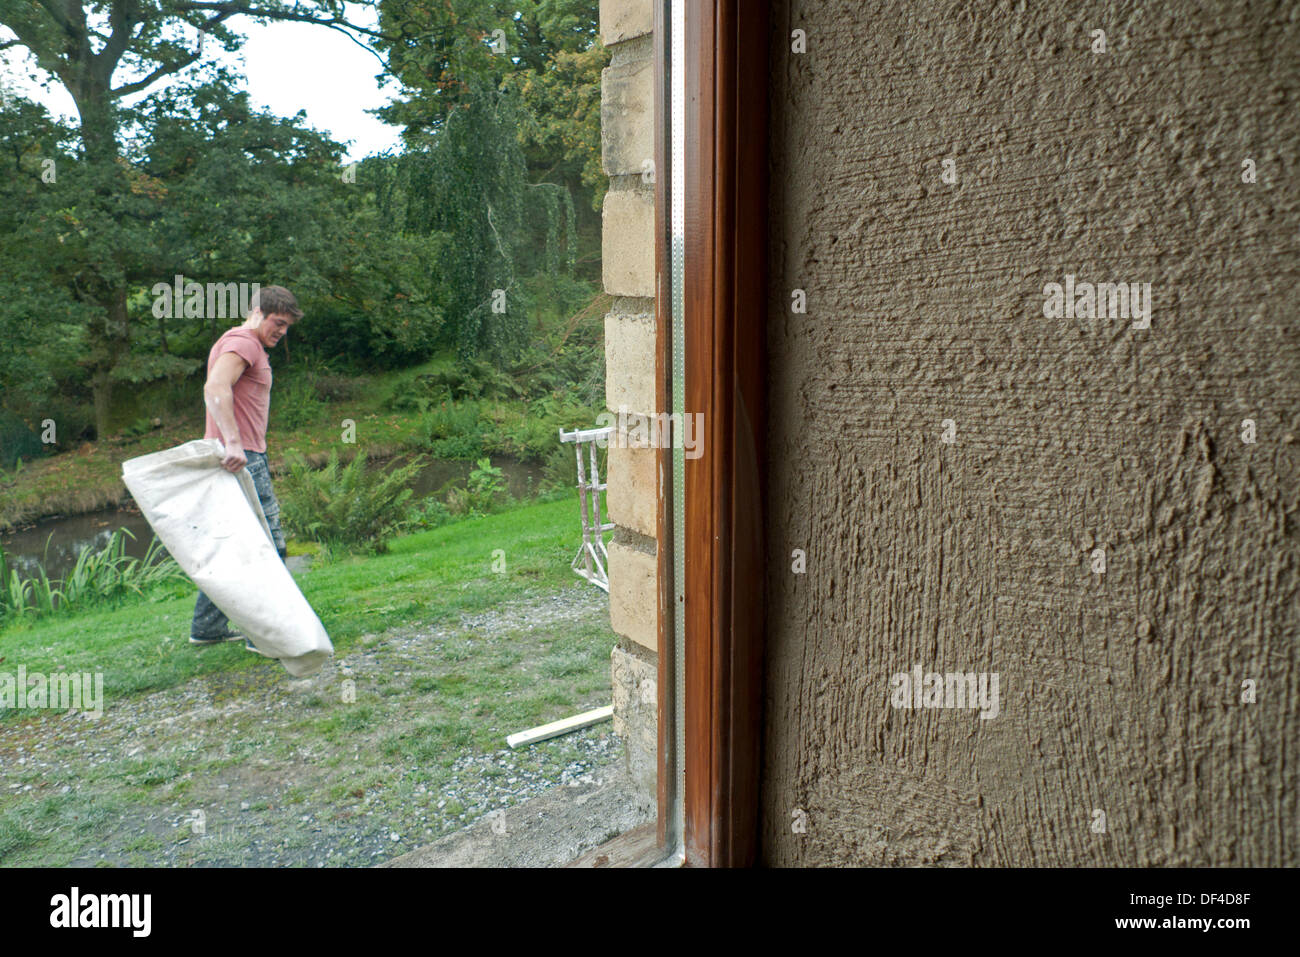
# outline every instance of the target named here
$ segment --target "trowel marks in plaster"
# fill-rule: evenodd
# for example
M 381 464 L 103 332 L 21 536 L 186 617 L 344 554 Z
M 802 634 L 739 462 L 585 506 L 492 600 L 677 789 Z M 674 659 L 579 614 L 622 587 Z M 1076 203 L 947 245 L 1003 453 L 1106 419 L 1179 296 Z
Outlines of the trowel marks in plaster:
M 1160 9 L 1101 3 L 1081 23 L 1076 5 L 1049 2 L 1011 13 L 946 3 L 815 4 L 781 0 L 773 18 L 768 527 L 763 856 L 767 864 L 1104 865 L 1297 865 L 1297 788 L 1300 457 L 1299 196 L 1293 164 L 1300 138 L 1300 24 L 1281 6 L 1174 3 Z M 1000 674 L 1000 715 L 983 721 L 977 709 L 893 707 L 889 677 L 920 663 L 929 671 Z M 1044 287 L 1075 281 L 1150 283 L 1151 323 L 1045 317 Z M 791 53 L 788 31 L 805 30 L 805 53 Z M 1093 53 L 1092 29 L 1107 30 L 1106 54 Z

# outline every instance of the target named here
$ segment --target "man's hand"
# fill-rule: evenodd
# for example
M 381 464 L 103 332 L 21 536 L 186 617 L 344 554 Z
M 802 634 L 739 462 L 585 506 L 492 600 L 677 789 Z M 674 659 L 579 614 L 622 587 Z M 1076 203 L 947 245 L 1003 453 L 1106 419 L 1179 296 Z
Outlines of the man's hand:
M 245 467 L 247 461 L 245 453 L 240 443 L 237 441 L 225 443 L 225 455 L 220 464 L 230 472 L 237 473 Z

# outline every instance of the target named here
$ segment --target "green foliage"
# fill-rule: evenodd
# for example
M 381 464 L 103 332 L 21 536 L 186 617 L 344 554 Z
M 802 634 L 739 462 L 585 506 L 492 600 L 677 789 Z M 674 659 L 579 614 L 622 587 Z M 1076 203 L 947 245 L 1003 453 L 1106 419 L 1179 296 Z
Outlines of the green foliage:
M 145 589 L 161 583 L 186 580 L 186 576 L 173 559 L 165 555 L 161 542 L 155 538 L 150 544 L 143 558 L 138 559 L 125 554 L 126 537 L 135 538 L 129 530 L 123 528 L 115 531 L 106 545 L 99 550 L 83 549 L 74 566 L 64 580 L 63 591 L 64 600 L 71 605 L 94 604 L 110 601 L 130 593 L 139 594 Z
M 575 454 L 572 446 L 558 444 L 545 456 L 542 463 L 542 477 L 540 485 L 541 490 L 547 493 L 562 489 L 572 489 L 576 487 L 577 477 Z M 605 466 L 602 461 L 602 471 Z
M 409 509 L 404 524 L 404 529 L 412 531 L 438 527 L 447 523 L 451 517 L 451 513 L 446 504 L 435 496 L 428 496 Z
M 535 200 L 529 207 L 534 232 L 539 233 L 544 237 L 541 247 L 542 259 L 533 266 L 539 275 L 571 275 L 576 263 L 576 217 L 571 193 L 562 186 L 545 182 L 534 184 L 530 192 L 530 198 Z
M 313 375 L 312 380 L 316 398 L 323 402 L 354 401 L 366 394 L 371 384 L 368 376 L 351 377 L 331 374 L 323 371 Z
M 523 461 L 546 462 L 559 444 L 558 431 L 592 426 L 601 409 L 596 406 L 585 404 L 575 396 L 560 392 L 546 395 L 526 405 L 516 402 L 445 401 L 430 409 L 421 421 L 419 440 L 436 459 L 476 459 L 484 452 L 504 455 Z
M 159 541 L 154 539 L 142 559 L 130 556 L 125 553 L 126 538 L 135 539 L 128 529 L 121 528 L 112 533 L 109 541 L 99 549 L 86 548 L 81 551 L 74 566 L 63 580 L 51 580 L 43 566 L 38 565 L 36 578 L 24 578 L 16 568 L 9 567 L 4 551 L 0 547 L 0 618 L 43 617 L 59 612 L 115 603 L 129 595 L 138 595 L 158 585 L 188 580 L 175 561 L 166 555 Z
M 448 321 L 438 344 L 452 346 L 463 360 L 485 352 L 499 361 L 514 357 L 522 348 L 527 334 L 526 315 L 515 286 L 520 250 L 529 245 L 524 199 L 528 184 L 523 154 L 517 138 L 518 121 L 515 100 L 494 90 L 479 89 L 448 117 L 431 146 L 373 166 L 373 174 L 379 182 L 377 196 L 385 216 L 403 236 L 452 235 L 456 241 L 442 246 L 434 269 L 443 284 Z
M 46 161 L 53 161 L 55 170 L 72 162 L 66 146 L 73 132 L 55 120 L 43 107 L 10 94 L 7 106 L 0 110 L 0 237 L 0 312 L 0 392 L 9 408 L 38 422 L 41 403 L 58 392 L 57 361 L 71 352 L 82 353 L 86 347 L 80 331 L 103 319 L 103 310 L 78 298 L 72 283 L 75 272 L 64 249 L 70 242 L 75 249 L 80 238 L 76 208 L 64 195 L 60 203 L 51 194 L 53 185 L 42 181 Z
M 78 401 L 76 385 L 63 377 L 58 377 L 55 388 L 63 389 L 63 394 L 45 398 L 34 409 L 43 418 L 52 419 L 56 424 L 56 441 L 54 448 L 60 450 L 69 450 L 94 436 L 94 422 L 93 409 L 88 401 Z
M 6 408 L 28 422 L 55 417 L 61 446 L 107 433 L 145 410 L 115 411 L 113 396 L 194 375 L 222 327 L 238 317 L 155 316 L 153 289 L 180 274 L 195 282 L 282 282 L 292 287 L 307 313 L 290 336 L 294 359 L 305 353 L 349 371 L 401 368 L 449 348 L 464 358 L 485 355 L 499 370 L 524 359 L 531 314 L 552 304 L 535 279 L 595 269 L 604 176 L 600 169 L 600 71 L 609 59 L 597 38 L 597 0 L 380 0 L 381 37 L 372 40 L 404 87 L 385 117 L 404 126 L 409 154 L 364 160 L 351 183 L 339 176 L 343 148 L 303 124 L 255 110 L 231 71 L 206 54 L 243 44 L 225 20 L 241 11 L 256 11 L 257 19 L 334 20 L 349 13 L 338 0 L 239 0 L 205 12 L 175 0 L 115 5 L 105 21 L 102 2 L 0 4 L 0 21 L 76 101 L 78 122 L 66 124 L 16 94 L 0 113 L 0 337 L 0 390 Z M 93 23 L 96 42 L 69 42 L 70 33 L 81 23 Z M 494 52 L 487 41 L 503 30 L 506 49 Z M 496 384 L 479 398 L 504 397 Z
M 432 410 L 423 418 L 421 428 L 422 436 L 426 442 L 471 433 L 478 431 L 478 406 L 477 402 L 459 403 L 444 402 Z
M 161 422 L 156 422 L 154 417 L 147 416 L 143 416 L 136 419 L 126 428 L 122 432 L 122 436 L 126 438 L 134 438 L 145 434 L 161 426 Z
M 490 451 L 526 461 L 540 461 L 551 448 L 558 444 L 558 419 L 534 415 L 530 406 L 496 404 L 485 410 L 484 417 L 487 427 L 484 445 Z
M 525 281 L 524 286 L 531 299 L 538 304 L 534 317 L 538 334 L 512 371 L 515 379 L 527 383 L 526 394 L 531 399 L 558 392 L 571 394 L 585 406 L 603 406 L 605 394 L 604 317 L 611 300 L 592 284 L 562 275 L 539 274 Z
M 521 131 L 531 163 L 549 157 L 572 192 L 577 194 L 575 179 L 589 196 L 589 207 L 595 211 L 601 208 L 608 182 L 601 161 L 600 104 L 600 76 L 609 61 L 609 54 L 593 34 L 586 49 L 557 50 L 543 72 L 517 71 L 506 81 L 518 91 L 527 119 Z M 575 7 L 590 9 L 596 5 L 575 3 Z
M 444 402 L 429 411 L 421 421 L 420 438 L 434 457 L 446 459 L 472 459 L 481 454 L 483 446 L 483 429 L 479 419 L 479 406 L 477 402 L 456 403 Z
M 405 126 L 408 140 L 418 145 L 434 139 L 457 111 L 482 88 L 506 91 L 519 102 L 519 136 L 530 169 L 552 176 L 572 193 L 583 192 L 591 209 L 599 209 L 606 178 L 601 168 L 600 111 L 600 73 L 610 60 L 598 37 L 598 3 L 594 0 L 447 0 L 433 4 L 420 0 L 379 0 L 380 25 L 387 34 L 400 32 L 403 39 L 382 41 L 376 45 L 387 54 L 391 70 L 403 84 L 403 94 L 380 114 L 387 120 Z
M 443 323 L 442 286 L 427 264 L 436 261 L 446 237 L 431 231 L 397 235 L 380 216 L 371 190 L 341 180 L 342 147 L 306 127 L 301 118 L 285 119 L 254 110 L 232 74 L 208 62 L 127 108 L 110 86 L 120 56 L 137 68 L 152 62 L 166 68 L 186 48 L 175 31 L 187 26 L 238 45 L 216 18 L 180 10 L 174 0 L 120 6 L 109 25 L 122 46 L 92 58 L 89 44 L 70 44 L 46 5 L 0 5 L 0 22 L 18 32 L 20 42 L 72 92 L 82 123 L 66 127 L 38 105 L 14 95 L 0 115 L 0 317 L 0 391 L 8 408 L 30 421 L 42 419 L 55 396 L 94 397 L 95 431 L 107 435 L 115 390 L 194 373 L 219 331 L 243 317 L 154 314 L 155 288 L 179 274 L 196 283 L 284 283 L 292 287 L 307 313 L 293 335 L 307 352 L 382 368 L 424 358 Z M 322 12 L 329 2 L 258 3 L 269 14 Z M 83 13 L 80 3 L 64 4 L 74 19 Z
M 467 483 L 467 488 L 474 504 L 481 505 L 484 512 L 488 511 L 498 500 L 506 495 L 506 483 L 501 469 L 492 466 L 489 458 L 485 457 L 476 463 L 476 468 L 472 470 Z
M 482 361 L 441 360 L 427 365 L 407 376 L 402 377 L 393 385 L 387 404 L 393 411 L 414 411 L 427 412 L 441 405 L 469 400 L 492 398 L 517 397 L 522 395 L 525 387 L 516 379 Z
M 295 340 L 314 355 L 342 368 L 378 369 L 397 368 L 429 357 L 443 337 L 448 289 L 431 264 L 438 264 L 449 241 L 443 234 L 410 235 L 393 232 L 376 210 L 367 208 L 335 221 L 335 236 L 322 232 L 319 253 L 328 258 L 330 243 L 347 255 L 311 281 L 294 280 L 307 313 L 295 329 Z
M 283 385 L 277 384 L 272 393 L 272 422 L 276 428 L 293 429 L 316 421 L 326 409 L 325 404 L 319 399 L 314 382 L 308 372 L 299 372 L 289 378 Z
M 318 542 L 346 547 L 364 547 L 377 552 L 386 551 L 389 540 L 407 517 L 406 503 L 413 493 L 408 484 L 425 463 L 422 456 L 379 477 L 368 471 L 366 453 L 358 452 L 351 462 L 341 467 L 336 449 L 324 468 L 313 471 L 299 455 L 292 459 L 288 476 L 281 480 L 279 497 L 285 522 L 295 534 Z
M 438 458 L 452 460 L 472 460 L 483 451 L 482 433 L 474 432 L 473 433 L 453 435 L 446 438 L 431 441 L 428 446 L 431 454 Z
M 600 223 L 594 216 L 579 222 L 573 197 L 580 193 L 587 208 L 598 209 L 606 178 L 600 167 L 600 72 L 608 59 L 597 38 L 598 13 L 596 0 L 454 0 L 431 5 L 417 0 L 380 0 L 380 26 L 404 33 L 403 41 L 379 40 L 404 93 L 380 115 L 404 126 L 411 151 L 400 157 L 378 160 L 365 172 L 376 181 L 379 205 L 395 229 L 409 236 L 442 233 L 456 238 L 444 248 L 437 270 L 447 289 L 447 323 L 439 344 L 453 347 L 463 360 L 484 353 L 499 365 L 518 358 L 527 342 L 527 315 L 535 304 L 525 279 L 535 275 L 572 275 L 577 265 L 580 230 L 597 237 Z
M 424 411 L 418 441 L 437 458 L 476 459 L 485 452 L 536 462 L 553 462 L 556 480 L 571 486 L 568 474 L 573 469 L 556 456 L 558 430 L 591 427 L 604 405 L 603 311 L 608 298 L 595 294 L 589 284 L 568 278 L 535 276 L 528 284 L 548 306 L 535 314 L 539 334 L 521 360 L 506 372 L 479 361 L 466 362 L 440 358 L 398 379 L 386 403 L 392 411 Z
M 25 459 L 30 460 L 43 454 L 45 450 L 38 435 L 29 428 L 17 415 L 0 408 L 0 469 L 8 469 Z

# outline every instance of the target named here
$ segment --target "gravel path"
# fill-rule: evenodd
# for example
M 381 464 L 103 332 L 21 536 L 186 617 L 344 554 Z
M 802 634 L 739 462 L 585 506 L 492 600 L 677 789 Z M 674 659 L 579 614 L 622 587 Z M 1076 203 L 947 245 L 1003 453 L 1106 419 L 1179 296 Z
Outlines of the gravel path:
M 182 686 L 113 703 L 97 722 L 72 713 L 0 725 L 0 763 L 5 770 L 0 799 L 0 863 L 160 866 L 280 866 L 369 865 L 393 858 L 558 786 L 586 784 L 617 774 L 623 749 L 608 723 L 514 752 L 504 746 L 505 734 L 522 728 L 492 728 L 500 749 L 424 756 L 418 751 L 420 722 L 438 693 L 419 683 L 447 670 L 448 656 L 465 655 L 499 634 L 524 647 L 541 647 L 543 637 L 608 617 L 606 596 L 583 582 L 552 594 L 529 597 L 442 627 L 409 626 L 363 640 L 310 679 L 293 680 L 274 662 L 203 676 Z M 570 713 L 608 701 L 608 645 L 604 646 L 604 700 L 573 703 Z M 343 704 L 343 681 L 355 681 L 357 704 Z M 524 658 L 523 694 L 538 657 Z M 401 750 L 408 731 L 417 750 Z

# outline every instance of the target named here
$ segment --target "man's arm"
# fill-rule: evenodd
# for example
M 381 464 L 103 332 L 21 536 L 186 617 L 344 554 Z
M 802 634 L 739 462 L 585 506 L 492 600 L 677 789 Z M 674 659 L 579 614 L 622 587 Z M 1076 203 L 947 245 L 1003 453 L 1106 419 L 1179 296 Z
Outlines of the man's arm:
M 249 364 L 234 351 L 221 354 L 209 373 L 204 389 L 205 403 L 222 434 L 226 453 L 221 465 L 231 472 L 237 472 L 245 466 L 246 460 L 234 414 L 233 397 L 233 386 Z

